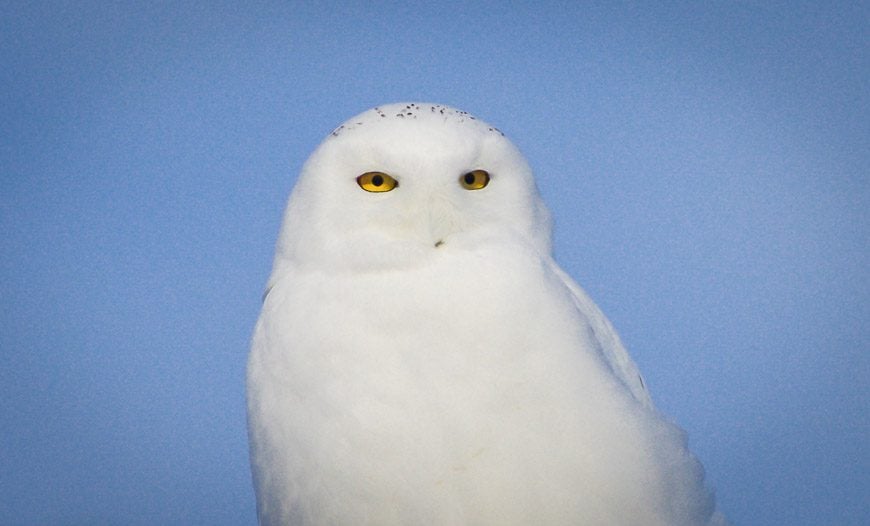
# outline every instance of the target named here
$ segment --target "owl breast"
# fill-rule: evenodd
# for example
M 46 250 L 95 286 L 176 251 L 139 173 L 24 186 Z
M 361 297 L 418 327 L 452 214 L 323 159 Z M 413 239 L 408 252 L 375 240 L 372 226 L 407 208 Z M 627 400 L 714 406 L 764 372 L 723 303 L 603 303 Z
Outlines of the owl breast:
M 283 466 L 277 478 L 260 481 L 275 498 L 276 506 L 295 505 L 295 510 L 329 510 L 339 523 L 356 524 L 350 517 L 372 516 L 372 523 L 409 523 L 428 516 L 432 525 L 480 521 L 492 523 L 562 523 L 607 503 L 607 491 L 593 487 L 595 507 L 575 495 L 591 475 L 612 479 L 614 474 L 599 473 L 596 451 L 622 445 L 624 454 L 641 471 L 649 465 L 640 429 L 605 416 L 633 411 L 645 418 L 612 378 L 596 353 L 588 327 L 544 259 L 502 250 L 444 251 L 426 265 L 410 270 L 339 275 L 305 272 L 280 280 L 269 294 L 255 336 L 249 371 L 257 387 L 250 396 L 252 422 L 273 422 L 273 428 L 251 426 L 255 461 Z M 635 486 L 642 477 L 634 477 L 622 483 Z

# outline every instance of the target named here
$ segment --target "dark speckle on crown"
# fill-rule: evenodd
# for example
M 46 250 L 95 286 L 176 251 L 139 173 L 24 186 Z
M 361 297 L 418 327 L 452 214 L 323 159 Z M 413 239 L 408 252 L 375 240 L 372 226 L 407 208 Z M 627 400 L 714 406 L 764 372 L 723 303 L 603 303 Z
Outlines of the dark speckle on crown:
M 411 120 L 422 118 L 429 120 L 436 117 L 446 122 L 451 121 L 459 124 L 469 121 L 481 122 L 467 112 L 439 104 L 428 104 L 422 105 L 415 103 L 407 103 L 403 104 L 393 104 L 385 106 L 377 106 L 340 126 L 332 131 L 331 135 L 336 137 L 343 133 L 362 127 L 369 123 L 392 119 Z M 504 135 L 501 131 L 494 127 L 485 125 L 488 132 Z

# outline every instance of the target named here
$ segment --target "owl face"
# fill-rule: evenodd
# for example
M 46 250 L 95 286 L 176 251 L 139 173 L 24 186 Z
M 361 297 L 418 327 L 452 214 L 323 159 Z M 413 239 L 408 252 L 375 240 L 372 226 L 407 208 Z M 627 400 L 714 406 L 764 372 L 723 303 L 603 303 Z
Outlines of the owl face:
M 549 252 L 549 217 L 538 195 L 531 171 L 517 149 L 496 129 L 459 110 L 432 104 L 398 104 L 372 109 L 342 124 L 323 142 L 306 163 L 290 199 L 277 253 L 295 266 L 315 266 L 322 269 L 371 271 L 411 267 L 454 250 L 471 250 L 493 243 L 513 242 Z

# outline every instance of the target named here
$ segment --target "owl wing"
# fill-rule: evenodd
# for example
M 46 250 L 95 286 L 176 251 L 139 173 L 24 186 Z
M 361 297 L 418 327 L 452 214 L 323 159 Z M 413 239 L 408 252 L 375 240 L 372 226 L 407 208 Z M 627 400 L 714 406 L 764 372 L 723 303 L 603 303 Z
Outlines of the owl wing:
M 640 372 L 628 353 L 612 325 L 595 303 L 571 277 L 553 262 L 552 269 L 570 291 L 572 295 L 575 306 L 588 321 L 601 353 L 617 378 L 622 382 L 634 397 L 643 405 L 651 408 L 653 404 Z

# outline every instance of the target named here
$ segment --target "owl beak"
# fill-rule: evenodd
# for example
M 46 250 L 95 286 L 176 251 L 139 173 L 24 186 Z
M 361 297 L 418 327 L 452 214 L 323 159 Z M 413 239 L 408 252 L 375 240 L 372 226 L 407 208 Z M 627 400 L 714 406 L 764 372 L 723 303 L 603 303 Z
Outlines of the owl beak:
M 428 230 L 429 238 L 436 249 L 442 247 L 445 243 L 450 234 L 456 231 L 456 211 L 453 205 L 446 199 L 440 196 L 431 198 L 428 204 Z

